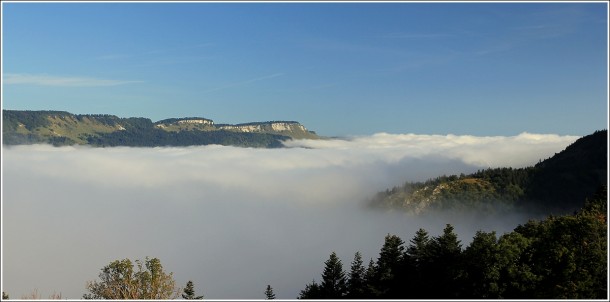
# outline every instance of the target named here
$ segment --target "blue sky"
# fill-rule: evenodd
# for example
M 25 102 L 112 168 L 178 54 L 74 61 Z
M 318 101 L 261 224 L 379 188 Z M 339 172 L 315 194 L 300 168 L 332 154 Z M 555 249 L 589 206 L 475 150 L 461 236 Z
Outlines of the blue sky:
M 364 135 L 378 132 L 432 134 L 512 135 L 523 132 L 585 135 L 608 126 L 607 3 L 10 3 L 2 2 L 2 105 L 3 109 L 63 110 L 75 113 L 107 113 L 123 117 L 140 116 L 157 120 L 174 117 L 199 116 L 212 119 L 219 124 L 274 120 L 296 120 L 322 135 Z

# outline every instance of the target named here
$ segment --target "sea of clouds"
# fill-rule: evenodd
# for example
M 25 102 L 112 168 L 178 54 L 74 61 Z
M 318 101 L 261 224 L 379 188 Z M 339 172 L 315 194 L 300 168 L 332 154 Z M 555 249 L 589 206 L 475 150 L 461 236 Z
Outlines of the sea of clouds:
M 396 134 L 380 133 L 370 136 L 352 137 L 344 139 L 287 141 L 283 149 L 259 149 L 218 146 L 147 148 L 126 148 L 56 147 L 41 145 L 3 147 L 2 158 L 2 289 L 16 299 L 37 289 L 43 298 L 61 292 L 63 298 L 78 299 L 86 292 L 85 281 L 96 279 L 101 268 L 116 259 L 143 259 L 147 256 L 158 257 L 167 271 L 173 272 L 178 285 L 184 286 L 188 280 L 194 281 L 196 292 L 210 299 L 263 299 L 267 283 L 272 286 L 278 298 L 294 299 L 312 278 L 319 281 L 324 262 L 333 251 L 337 252 L 347 271 L 356 251 L 361 251 L 366 261 L 377 256 L 386 234 L 396 234 L 408 242 L 420 227 L 437 236 L 448 222 L 454 225 L 465 247 L 477 230 L 496 231 L 501 234 L 532 218 L 525 213 L 497 216 L 443 213 L 424 216 L 413 216 L 366 209 L 366 201 L 377 192 L 410 181 L 422 181 L 444 174 L 472 173 L 481 168 L 496 167 L 525 167 L 552 156 L 574 142 L 579 137 L 522 133 L 516 136 L 477 137 L 473 136 Z

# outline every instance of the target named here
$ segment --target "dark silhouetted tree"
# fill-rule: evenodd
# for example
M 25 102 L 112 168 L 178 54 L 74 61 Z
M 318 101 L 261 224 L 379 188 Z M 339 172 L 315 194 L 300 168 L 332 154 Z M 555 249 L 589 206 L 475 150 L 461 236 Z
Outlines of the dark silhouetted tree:
M 199 296 L 196 296 L 193 282 L 190 280 L 189 280 L 186 285 L 186 286 L 183 291 L 182 298 L 188 300 L 199 299 L 203 299 L 204 297 L 203 295 Z
M 462 263 L 464 271 L 462 278 L 463 290 L 462 298 L 489 299 L 497 299 L 501 297 L 501 288 L 499 283 L 500 275 L 500 257 L 501 252 L 498 245 L 495 232 L 489 233 L 478 231 L 469 246 L 464 250 Z
M 272 285 L 267 285 L 265 292 L 265 295 L 267 300 L 271 300 L 275 299 L 275 295 L 272 287 L 270 286 Z
M 366 270 L 363 264 L 361 253 L 356 251 L 353 262 L 351 263 L 351 267 L 350 271 L 348 275 L 347 288 L 347 298 L 354 299 L 360 299 L 365 298 L 366 282 L 365 284 Z
M 448 299 L 457 297 L 459 288 L 458 279 L 460 275 L 461 249 L 461 244 L 456 234 L 455 234 L 453 225 L 447 224 L 443 231 L 443 234 L 432 239 L 430 243 L 430 253 L 429 262 L 427 267 L 431 273 L 435 274 L 435 284 L 437 284 L 433 293 L 433 298 Z
M 299 297 L 296 298 L 298 299 L 321 299 L 323 298 L 321 290 L 320 285 L 315 282 L 313 279 L 311 283 L 306 285 L 305 289 L 300 291 Z
M 430 240 L 428 232 L 424 229 L 420 228 L 410 242 L 409 246 L 407 247 L 403 256 L 403 260 L 404 266 L 401 281 L 403 285 L 402 295 L 411 298 L 422 299 L 430 296 L 430 293 L 434 284 L 432 281 L 434 277 L 427 268 L 430 255 Z
M 343 298 L 347 291 L 346 282 L 346 278 L 345 273 L 343 269 L 341 260 L 337 256 L 335 252 L 333 252 L 325 263 L 325 267 L 322 276 L 322 280 L 320 286 L 321 291 L 325 299 L 336 299 Z
M 396 294 L 395 290 L 399 287 L 395 283 L 398 281 L 396 277 L 401 268 L 404 253 L 403 240 L 397 236 L 388 234 L 385 238 L 385 240 L 380 252 L 376 265 L 375 283 L 374 284 L 377 291 L 381 298 L 395 298 Z
M 365 273 L 365 295 L 368 298 L 375 298 L 379 296 L 379 294 L 375 286 L 378 283 L 376 278 L 377 267 L 376 269 L 375 263 L 371 257 Z

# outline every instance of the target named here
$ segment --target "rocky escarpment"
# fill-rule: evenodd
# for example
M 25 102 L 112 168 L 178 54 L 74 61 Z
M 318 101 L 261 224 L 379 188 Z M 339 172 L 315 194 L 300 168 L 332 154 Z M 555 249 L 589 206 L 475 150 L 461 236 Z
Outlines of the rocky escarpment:
M 221 130 L 228 131 L 246 133 L 263 133 L 283 135 L 288 136 L 294 139 L 315 139 L 319 138 L 315 132 L 307 130 L 303 125 L 295 121 L 277 121 L 259 122 L 236 124 L 215 124 L 213 120 L 204 118 L 190 117 L 192 118 L 172 119 L 167 119 L 155 123 L 155 126 L 166 131 L 186 131 L 190 130 L 211 131 Z
M 200 117 L 172 118 L 154 122 L 146 118 L 122 118 L 112 115 L 82 115 L 59 111 L 29 111 L 3 110 L 4 125 L 3 130 L 3 142 L 7 145 L 41 143 L 47 143 L 58 145 L 88 144 L 92 145 L 111 146 L 126 145 L 130 146 L 189 145 L 221 144 L 226 145 L 266 147 L 275 147 L 282 146 L 281 141 L 288 139 L 315 139 L 319 138 L 313 131 L 309 131 L 300 123 L 293 121 L 277 121 L 236 124 L 215 124 L 213 120 Z
M 289 136 L 296 139 L 301 139 L 305 138 L 310 139 L 320 138 L 313 131 L 309 131 L 300 123 L 293 121 L 273 121 L 269 122 L 250 123 L 231 125 L 225 124 L 221 125 L 217 125 L 217 128 L 223 130 L 253 133 L 271 133 Z

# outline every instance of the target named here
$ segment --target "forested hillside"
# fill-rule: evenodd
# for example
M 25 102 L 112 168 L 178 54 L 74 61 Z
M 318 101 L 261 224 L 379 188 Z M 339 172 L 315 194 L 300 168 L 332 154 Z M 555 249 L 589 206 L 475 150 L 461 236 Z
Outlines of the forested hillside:
M 290 121 L 279 121 L 252 123 L 232 125 L 215 125 L 212 120 L 198 117 L 178 118 L 167 119 L 155 122 L 147 118 L 121 118 L 111 115 L 89 115 L 73 114 L 61 111 L 29 111 L 3 110 L 3 144 L 11 145 L 45 143 L 57 146 L 78 144 L 82 145 L 103 146 L 136 146 L 140 147 L 205 145 L 212 144 L 269 148 L 283 147 L 282 142 L 289 139 L 299 139 L 306 138 L 313 139 L 320 138 L 313 132 L 308 130 L 298 122 Z
M 406 246 L 404 241 L 397 236 L 388 234 L 376 260 L 370 259 L 368 266 L 364 265 L 360 253 L 356 253 L 348 272 L 344 271 L 342 261 L 333 252 L 325 263 L 320 282 L 313 281 L 305 286 L 298 297 L 302 299 L 524 299 L 607 299 L 607 186 L 601 186 L 598 191 L 585 202 L 583 207 L 576 214 L 561 216 L 551 216 L 541 221 L 530 221 L 499 237 L 495 232 L 477 232 L 469 245 L 464 247 L 455 233 L 452 225 L 447 225 L 441 235 L 432 238 L 425 229 L 419 229 Z
M 516 208 L 545 213 L 570 213 L 580 208 L 585 197 L 590 196 L 600 186 L 607 183 L 607 129 L 581 138 L 559 153 L 531 167 L 521 168 L 498 168 L 481 170 L 469 175 L 445 175 L 422 182 L 407 182 L 403 185 L 379 193 L 370 200 L 370 206 L 393 209 L 399 209 L 415 214 L 438 209 L 449 209 L 456 210 L 475 207 L 479 209 L 493 211 L 500 209 L 508 210 Z

